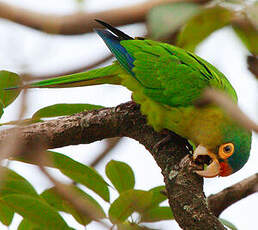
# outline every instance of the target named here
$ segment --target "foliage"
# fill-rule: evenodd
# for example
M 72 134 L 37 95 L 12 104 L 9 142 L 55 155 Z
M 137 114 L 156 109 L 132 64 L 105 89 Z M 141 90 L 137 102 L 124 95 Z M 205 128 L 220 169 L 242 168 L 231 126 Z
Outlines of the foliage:
M 90 209 L 94 216 L 88 216 L 77 211 L 68 201 L 63 199 L 54 187 L 47 189 L 40 194 L 36 192 L 31 184 L 24 178 L 8 168 L 2 168 L 1 170 L 4 175 L 0 192 L 0 221 L 7 226 L 10 225 L 14 212 L 18 213 L 25 218 L 20 224 L 19 229 L 46 229 L 42 226 L 52 227 L 56 229 L 71 229 L 59 214 L 60 211 L 71 214 L 78 222 L 84 226 L 88 224 L 94 219 L 103 219 L 107 216 L 98 202 L 83 190 L 74 185 L 63 185 L 74 191 L 74 196 L 82 198 Z M 128 219 L 135 212 L 139 213 L 139 219 L 133 226 L 137 226 L 143 222 L 153 222 L 173 218 L 170 207 L 161 207 L 160 203 L 166 200 L 166 196 L 161 193 L 165 186 L 159 186 L 148 191 L 138 190 L 134 189 L 134 173 L 130 166 L 123 162 L 116 161 L 112 160 L 107 164 L 106 169 L 107 175 L 110 179 L 113 185 L 119 194 L 118 198 L 111 202 L 108 214 L 110 219 L 114 224 L 123 225 L 130 223 Z M 81 163 L 75 161 L 59 153 L 53 152 L 48 152 L 53 160 L 51 165 L 47 165 L 58 169 L 70 178 L 79 182 L 88 188 L 94 190 L 97 194 L 101 196 L 103 200 L 108 201 L 109 199 L 104 193 L 99 191 L 92 187 L 92 184 L 102 186 L 106 186 L 108 190 L 107 184 L 103 178 L 93 170 L 86 166 L 82 166 Z M 119 178 L 122 172 L 124 180 L 129 182 L 127 186 L 125 182 L 119 183 L 113 178 Z M 84 173 L 86 177 L 82 180 L 79 172 Z M 70 167 L 74 172 L 66 171 Z M 87 178 L 87 174 L 92 176 Z
M 64 220 L 59 213 L 61 211 L 72 215 L 79 224 L 85 226 L 97 219 L 109 218 L 112 223 L 120 229 L 150 229 L 142 223 L 155 222 L 165 220 L 171 220 L 174 218 L 170 206 L 161 206 L 161 203 L 168 198 L 164 195 L 165 187 L 163 186 L 155 187 L 147 191 L 143 190 L 138 190 L 134 188 L 135 181 L 133 171 L 129 165 L 123 162 L 111 160 L 106 166 L 106 173 L 117 192 L 118 196 L 112 203 L 111 201 L 107 216 L 99 203 L 83 189 L 81 189 L 74 185 L 63 185 L 72 190 L 75 198 L 80 198 L 81 202 L 85 202 L 85 206 L 89 208 L 94 215 L 89 215 L 78 212 L 68 201 L 63 199 L 54 187 L 47 189 L 40 194 L 38 194 L 30 183 L 23 177 L 8 168 L 1 168 L 3 175 L 2 185 L 0 191 L 0 220 L 4 225 L 9 226 L 12 220 L 14 213 L 19 213 L 24 219 L 20 224 L 18 229 L 27 230 L 27 229 L 40 230 L 48 229 L 51 227 L 57 229 L 72 229 Z M 93 184 L 97 185 L 101 183 L 106 187 L 107 184 L 100 174 L 96 174 L 90 178 L 86 176 L 82 181 L 79 171 L 90 175 L 89 169 L 80 167 L 86 167 L 64 155 L 54 152 L 48 152 L 49 157 L 53 159 L 52 164 L 48 166 L 58 169 L 72 179 L 80 182 L 88 188 L 94 190 L 91 185 Z M 225 225 L 234 229 L 232 224 L 225 220 L 221 220 Z M 138 219 L 131 222 L 133 213 L 138 213 Z M 75 171 L 75 173 L 70 174 L 65 171 L 69 167 Z M 108 200 L 105 195 L 95 191 L 99 195 L 106 201 Z M 27 163 L 33 163 L 28 160 Z
M 176 31 L 182 26 L 192 17 L 200 12 L 201 8 L 198 4 L 181 2 L 181 3 L 168 4 L 164 4 L 153 8 L 149 12 L 147 20 L 148 20 L 148 24 L 151 35 L 151 37 L 155 39 L 159 39 L 170 35 Z M 164 26 L 159 26 L 162 25 Z
M 176 45 L 183 48 L 188 50 L 193 51 L 196 49 L 197 45 L 210 35 L 210 34 L 219 29 L 229 24 L 233 14 L 232 13 L 231 11 L 225 8 L 217 6 L 215 6 L 215 7 L 203 9 L 199 14 L 195 16 L 190 20 L 184 26 L 180 32 Z
M 164 194 L 165 186 L 158 186 L 147 191 L 135 189 L 135 176 L 131 167 L 123 162 L 111 160 L 106 166 L 106 176 L 109 180 L 110 184 L 94 169 L 74 160 L 67 156 L 57 152 L 48 151 L 46 154 L 52 162 L 46 166 L 57 169 L 62 173 L 80 185 L 83 189 L 75 185 L 64 185 L 73 192 L 73 196 L 78 198 L 94 211 L 94 215 L 88 215 L 77 210 L 57 192 L 55 187 L 49 188 L 39 194 L 27 180 L 15 172 L 5 167 L 1 168 L 2 181 L 0 189 L 0 221 L 8 227 L 11 223 L 16 212 L 24 218 L 19 226 L 18 230 L 72 229 L 59 212 L 64 212 L 72 215 L 79 224 L 86 226 L 93 221 L 107 218 L 120 229 L 150 229 L 143 224 L 146 223 L 174 219 L 173 214 L 169 206 L 161 205 L 167 198 Z M 208 7 L 192 3 L 176 3 L 157 6 L 151 9 L 147 17 L 147 24 L 152 38 L 157 39 L 168 37 L 173 34 L 177 34 L 176 45 L 195 52 L 196 47 L 210 35 L 214 32 L 226 26 L 232 26 L 237 35 L 252 54 L 257 55 L 258 51 L 257 44 L 257 13 L 257 4 L 253 7 L 242 7 L 242 1 L 238 1 L 235 5 L 239 4 L 242 8 L 242 12 L 247 14 L 246 24 L 237 23 L 233 20 L 237 14 L 233 8 L 223 5 L 213 4 Z M 12 121 L 1 125 L 17 125 L 38 122 L 48 118 L 69 115 L 83 111 L 102 108 L 103 106 L 87 104 L 56 104 L 42 108 L 34 113 L 30 118 L 22 121 Z M 0 71 L 0 118 L 6 107 L 12 103 L 20 93 L 21 88 L 7 89 L 22 85 L 21 77 L 14 73 L 6 71 Z M 95 198 L 101 199 L 109 205 L 107 214 Z M 36 164 L 32 160 L 20 155 L 15 159 L 27 163 Z M 111 201 L 109 192 L 111 185 L 117 193 L 117 198 Z M 237 228 L 227 220 L 219 219 L 223 224 L 231 229 Z M 90 196 L 85 188 L 90 190 L 96 195 Z M 134 219 L 134 213 L 138 213 L 138 218 Z

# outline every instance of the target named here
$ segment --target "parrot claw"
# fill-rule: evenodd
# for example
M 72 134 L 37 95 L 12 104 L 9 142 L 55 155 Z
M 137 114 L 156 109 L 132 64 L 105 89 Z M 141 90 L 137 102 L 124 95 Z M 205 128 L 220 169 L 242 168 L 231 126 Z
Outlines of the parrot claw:
M 153 148 L 153 151 L 156 153 L 159 151 L 160 147 L 171 140 L 171 137 L 168 133 L 168 135 L 155 144 Z
M 192 147 L 187 140 L 176 134 L 166 129 L 164 129 L 160 132 L 159 132 L 160 134 L 165 135 L 167 135 L 164 138 L 159 141 L 154 145 L 153 150 L 154 152 L 158 152 L 162 146 L 163 145 L 164 145 L 172 140 L 182 144 L 183 145 L 184 145 L 188 152 L 192 155 L 193 149 Z

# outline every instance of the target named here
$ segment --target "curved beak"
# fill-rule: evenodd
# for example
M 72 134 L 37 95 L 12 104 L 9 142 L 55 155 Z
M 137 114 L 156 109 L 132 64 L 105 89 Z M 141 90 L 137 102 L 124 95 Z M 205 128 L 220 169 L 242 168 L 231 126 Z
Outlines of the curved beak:
M 220 172 L 220 164 L 215 154 L 209 151 L 208 149 L 201 145 L 199 145 L 195 150 L 193 155 L 193 159 L 195 160 L 199 157 L 198 156 L 204 155 L 208 155 L 212 160 L 212 162 L 207 166 L 205 170 L 198 170 L 194 172 L 203 177 L 211 178 L 212 177 L 216 177 Z

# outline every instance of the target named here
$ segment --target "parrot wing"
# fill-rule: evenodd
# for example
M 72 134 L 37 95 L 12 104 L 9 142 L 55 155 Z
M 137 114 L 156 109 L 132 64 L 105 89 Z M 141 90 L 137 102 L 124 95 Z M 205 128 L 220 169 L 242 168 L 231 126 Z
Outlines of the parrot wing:
M 134 67 L 132 69 L 134 76 L 141 84 L 144 88 L 144 93 L 155 101 L 175 107 L 192 105 L 201 95 L 204 89 L 208 87 L 216 88 L 225 92 L 236 102 L 237 100 L 237 96 L 235 91 L 225 76 L 209 63 L 197 56 L 184 50 L 167 44 L 148 40 L 128 40 L 120 42 L 121 44 L 135 60 L 133 63 Z
M 134 78 L 138 81 L 142 87 L 145 94 L 153 100 L 164 104 L 176 107 L 192 105 L 201 95 L 204 89 L 208 87 L 216 88 L 223 91 L 229 95 L 233 101 L 237 102 L 237 96 L 235 91 L 225 76 L 212 65 L 196 55 L 174 46 L 168 44 L 155 41 L 142 39 L 140 40 L 132 38 L 121 31 L 104 22 L 99 20 L 97 21 L 109 30 L 97 29 L 96 31 L 104 41 L 110 50 L 115 56 L 123 68 Z

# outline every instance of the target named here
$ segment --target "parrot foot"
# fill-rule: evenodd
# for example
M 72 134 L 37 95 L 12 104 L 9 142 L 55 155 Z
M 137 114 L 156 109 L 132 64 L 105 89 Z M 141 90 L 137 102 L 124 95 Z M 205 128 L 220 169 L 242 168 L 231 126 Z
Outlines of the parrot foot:
M 165 190 L 161 190 L 160 193 L 168 197 L 168 193 L 166 188 L 163 189 Z
M 154 152 L 158 152 L 162 146 L 163 145 L 167 143 L 172 140 L 174 140 L 174 142 L 177 142 L 183 145 L 184 145 L 188 152 L 192 155 L 193 153 L 193 148 L 187 140 L 170 131 L 166 129 L 163 130 L 159 133 L 162 134 L 166 135 L 166 136 L 154 145 L 153 150 Z
M 130 103 L 129 107 L 136 107 L 138 105 L 139 106 L 137 103 L 132 100 L 133 101 L 128 102 Z
M 169 133 L 168 135 L 159 141 L 154 145 L 153 150 L 156 154 L 157 153 L 161 147 L 163 145 L 167 143 L 171 140 L 171 136 Z

